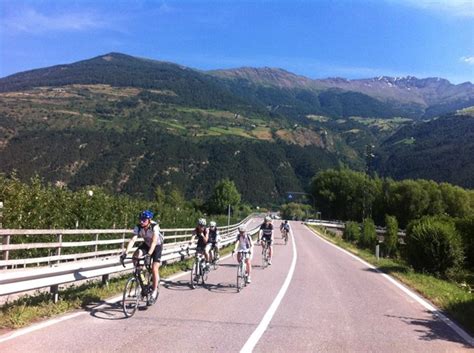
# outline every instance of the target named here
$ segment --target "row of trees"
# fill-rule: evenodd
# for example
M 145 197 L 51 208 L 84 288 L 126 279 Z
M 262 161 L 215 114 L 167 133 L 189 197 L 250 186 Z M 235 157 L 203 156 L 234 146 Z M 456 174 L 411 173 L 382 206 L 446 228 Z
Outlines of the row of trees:
M 317 174 L 312 182 L 311 191 L 317 205 L 318 210 L 322 212 L 324 219 L 331 219 L 361 221 L 368 217 L 373 218 L 376 224 L 384 224 L 386 214 L 395 216 L 399 222 L 401 228 L 406 228 L 411 220 L 418 219 L 424 216 L 446 216 L 464 218 L 474 214 L 474 191 L 465 189 L 446 183 L 438 183 L 427 180 L 407 180 L 397 181 L 387 178 L 369 178 L 366 174 L 345 169 L 339 170 L 330 169 Z
M 347 221 L 343 236 L 346 240 L 354 243 L 363 248 L 373 249 L 378 241 L 375 224 L 385 225 L 386 229 L 383 245 L 385 255 L 402 257 L 416 270 L 445 276 L 465 270 L 474 271 L 474 192 L 445 183 L 440 184 L 425 180 L 412 180 L 394 181 L 390 179 L 370 178 L 362 173 L 346 170 L 328 170 L 317 175 L 313 180 L 312 189 L 316 201 L 326 218 L 332 218 Z M 399 247 L 398 227 L 406 228 L 406 235 L 403 240 L 404 245 Z
M 136 223 L 136 218 L 139 212 L 144 209 L 149 209 L 155 212 L 163 228 L 184 227 L 193 227 L 197 219 L 203 216 L 214 219 L 223 226 L 227 223 L 227 213 L 228 205 L 232 205 L 232 223 L 241 217 L 245 217 L 252 209 L 248 206 L 240 204 L 240 195 L 232 180 L 226 179 L 219 181 L 216 185 L 212 194 L 206 202 L 198 200 L 186 201 L 182 193 L 178 190 L 173 188 L 165 189 L 157 186 L 152 200 L 139 199 L 124 195 L 113 195 L 98 187 L 85 187 L 74 192 L 64 187 L 58 187 L 43 183 L 41 179 L 37 177 L 32 178 L 29 183 L 24 183 L 14 176 L 10 178 L 0 175 L 0 200 L 4 205 L 2 218 L 1 222 L 4 228 L 44 229 L 79 228 L 83 229 L 118 228 L 132 228 Z

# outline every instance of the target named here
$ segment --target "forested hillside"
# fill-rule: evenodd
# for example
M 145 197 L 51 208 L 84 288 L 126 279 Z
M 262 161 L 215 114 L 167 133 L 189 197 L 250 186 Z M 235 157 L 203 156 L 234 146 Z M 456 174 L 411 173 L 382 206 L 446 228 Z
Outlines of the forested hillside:
M 470 103 L 472 84 L 452 85 L 447 80 L 406 78 L 351 81 L 342 79 L 312 80 L 277 69 L 203 72 L 174 64 L 132 57 L 122 54 L 112 53 L 81 62 L 25 72 L 0 79 L 0 173 L 9 174 L 16 170 L 19 178 L 26 181 L 36 173 L 46 181 L 76 189 L 86 185 L 100 185 L 111 191 L 148 197 L 157 186 L 180 189 L 187 197 L 205 199 L 215 182 L 225 177 L 234 180 L 245 202 L 274 204 L 283 200 L 287 191 L 308 191 L 311 178 L 320 170 L 343 166 L 362 171 L 366 166 L 366 145 L 373 145 L 376 158 L 374 167 L 379 174 L 396 178 L 419 177 L 450 182 L 469 187 L 474 186 L 472 150 L 472 118 L 452 115 L 426 122 L 413 123 L 422 115 L 440 105 L 452 108 Z M 405 93 L 409 88 L 416 93 L 411 101 Z

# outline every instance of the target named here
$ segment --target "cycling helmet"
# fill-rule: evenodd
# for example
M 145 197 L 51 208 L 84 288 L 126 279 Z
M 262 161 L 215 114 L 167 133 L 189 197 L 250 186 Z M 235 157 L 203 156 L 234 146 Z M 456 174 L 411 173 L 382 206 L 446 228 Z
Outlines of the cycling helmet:
M 152 219 L 154 214 L 149 210 L 146 210 L 142 211 L 139 215 L 139 219 L 142 220 L 148 219 Z
M 211 221 L 209 225 L 211 227 L 216 227 L 216 222 L 215 221 Z
M 285 220 L 284 223 L 287 224 L 288 222 L 288 220 Z
M 241 232 L 245 232 L 246 231 L 246 227 L 242 225 L 238 227 L 238 231 Z
M 198 225 L 201 226 L 206 226 L 206 219 L 202 218 L 201 217 L 198 221 Z
M 265 219 L 266 222 L 270 222 L 271 221 L 271 217 L 270 216 L 266 216 Z

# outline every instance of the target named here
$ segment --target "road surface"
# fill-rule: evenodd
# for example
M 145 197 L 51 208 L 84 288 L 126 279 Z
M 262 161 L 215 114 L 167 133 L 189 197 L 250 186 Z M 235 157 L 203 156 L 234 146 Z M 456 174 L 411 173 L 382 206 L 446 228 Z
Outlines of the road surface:
M 238 293 L 235 288 L 236 259 L 226 258 L 217 270 L 210 273 L 207 286 L 189 289 L 189 273 L 163 282 L 158 303 L 146 310 L 140 310 L 131 319 L 125 319 L 119 303 L 108 304 L 62 317 L 63 321 L 45 326 L 33 326 L 31 332 L 17 331 L 18 337 L 10 338 L 12 333 L 0 337 L 0 352 L 69 352 L 237 352 L 241 351 L 272 352 L 473 352 L 473 348 L 446 324 L 435 317 L 415 300 L 402 291 L 377 272 L 318 237 L 300 222 L 291 222 L 293 234 L 288 245 L 284 245 L 277 230 L 272 267 L 261 268 L 260 248 L 255 252 L 251 284 Z M 276 229 L 280 222 L 274 221 Z

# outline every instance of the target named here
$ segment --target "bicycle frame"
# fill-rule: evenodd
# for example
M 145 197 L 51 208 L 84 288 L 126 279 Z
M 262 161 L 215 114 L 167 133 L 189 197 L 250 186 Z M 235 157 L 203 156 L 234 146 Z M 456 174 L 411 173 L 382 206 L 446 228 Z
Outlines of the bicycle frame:
M 246 260 L 249 256 L 249 251 L 247 250 L 239 250 L 238 252 L 240 255 L 240 259 L 239 264 L 237 270 L 237 279 L 236 283 L 237 287 L 237 292 L 241 292 L 240 291 L 243 287 L 247 285 L 248 276 L 247 271 L 247 267 Z
M 139 301 L 146 301 L 146 305 L 149 306 L 153 304 L 152 291 L 152 272 L 150 267 L 145 265 L 145 256 L 136 258 L 130 257 L 121 259 L 121 263 L 125 268 L 124 259 L 131 259 L 135 262 L 133 275 L 128 279 L 124 288 L 122 306 L 124 313 L 127 317 L 133 316 L 137 310 Z
M 207 279 L 207 269 L 206 271 L 204 267 L 205 265 L 205 260 L 204 253 L 200 251 L 196 251 L 194 260 L 191 272 L 191 278 L 190 285 L 193 290 L 201 280 L 201 284 L 204 285 Z

